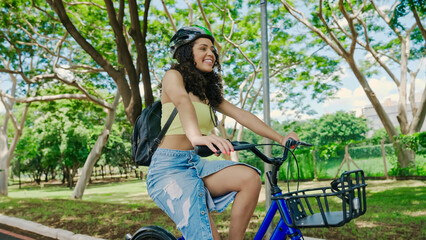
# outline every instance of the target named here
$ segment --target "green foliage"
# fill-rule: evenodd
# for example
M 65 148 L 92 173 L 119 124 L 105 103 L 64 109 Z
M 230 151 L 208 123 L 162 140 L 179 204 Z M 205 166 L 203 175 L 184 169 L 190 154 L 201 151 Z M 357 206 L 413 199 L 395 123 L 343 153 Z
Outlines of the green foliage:
M 332 142 L 341 143 L 345 143 L 351 140 L 356 141 L 365 139 L 365 135 L 368 130 L 366 119 L 359 117 L 355 117 L 355 112 L 347 113 L 340 111 L 334 114 L 327 114 L 322 116 L 319 121 L 318 131 L 319 131 L 319 145 L 325 145 Z
M 314 170 L 312 156 L 312 151 L 313 150 L 301 147 L 295 151 L 295 155 L 296 159 L 292 156 L 284 163 L 280 169 L 279 174 L 279 180 L 283 181 L 290 180 L 298 181 L 296 180 L 314 179 Z
M 95 127 L 103 122 L 102 121 L 105 116 L 99 109 L 100 107 L 90 103 L 72 100 L 70 101 L 60 101 L 34 104 L 29 118 L 26 122 L 26 127 L 16 149 L 14 163 L 15 174 L 19 169 L 20 172 L 30 174 L 38 183 L 44 174 L 47 181 L 49 174 L 53 179 L 58 171 L 62 171 L 63 167 L 77 168 L 83 165 L 100 131 Z
M 393 12 L 393 16 L 390 22 L 393 26 L 401 29 L 404 30 L 405 28 L 401 22 L 401 19 L 406 16 L 410 14 L 413 10 L 414 9 L 418 12 L 420 16 L 426 14 L 426 1 L 424 0 L 400 0 L 398 4 L 395 8 Z
M 423 154 L 421 155 L 426 156 L 426 132 L 418 132 L 411 135 L 406 135 L 400 134 L 399 138 L 406 148 L 414 151 L 418 154 Z
M 412 150 L 418 155 L 422 155 L 424 158 L 426 155 L 426 132 L 420 132 L 410 135 L 405 135 L 401 134 L 395 139 L 401 142 L 407 150 L 408 149 Z M 389 173 L 394 176 L 411 176 L 415 175 L 420 176 L 426 176 L 426 163 L 422 163 L 410 164 L 407 168 L 402 168 L 400 164 L 396 159 L 392 158 L 391 165 L 392 163 L 392 167 Z
M 381 143 L 382 139 L 386 140 L 383 142 L 385 143 L 390 143 L 390 140 L 388 135 L 385 129 L 383 128 L 381 128 L 374 132 L 371 138 L 371 140 L 372 144 L 377 145 Z
M 366 140 L 365 135 L 368 130 L 365 118 L 359 117 L 355 117 L 354 113 L 336 112 L 338 113 L 325 115 L 319 119 L 314 119 L 302 122 L 280 123 L 272 120 L 272 128 L 282 135 L 284 135 L 291 131 L 295 131 L 302 140 L 316 146 L 316 159 L 324 165 L 333 164 L 337 161 L 339 165 L 344 155 L 344 148 L 346 144 L 351 144 L 349 151 L 350 155 L 355 159 L 381 157 L 381 145 L 371 146 L 363 145 Z M 299 166 L 299 176 L 303 179 L 312 179 L 314 173 L 312 152 L 314 148 L 301 148 L 296 151 L 296 155 Z M 290 163 L 285 163 L 280 171 L 280 179 L 287 179 L 288 176 L 292 179 L 297 179 L 297 169 L 296 164 L 293 159 Z M 253 155 L 248 153 L 240 153 L 240 161 L 250 164 L 257 167 L 263 171 L 263 163 Z M 244 132 L 243 140 L 250 142 L 258 143 L 262 143 L 262 138 L 249 131 Z M 391 145 L 385 145 L 386 154 L 393 154 L 393 149 Z M 272 148 L 272 156 L 280 155 L 281 149 L 277 148 Z M 325 174 L 325 170 L 317 166 L 320 175 Z M 362 146 L 353 147 L 357 143 Z M 289 167 L 289 173 L 286 172 Z M 323 177 L 332 177 L 328 176 Z
M 418 155 L 426 156 L 426 132 L 419 132 L 409 135 L 405 135 L 401 134 L 397 139 L 408 149 L 412 150 Z M 393 157 L 391 162 L 392 166 L 390 174 L 394 176 L 410 176 L 414 175 L 421 176 L 426 176 L 426 163 L 416 163 L 415 165 L 411 164 L 408 167 L 404 168 L 401 167 L 399 162 L 395 159 Z
M 330 143 L 326 145 L 324 145 L 322 146 L 320 152 L 320 157 L 324 158 L 324 159 L 328 160 L 333 157 L 337 156 L 337 150 L 340 146 L 340 148 L 342 147 L 338 144 L 334 143 Z
M 307 142 L 320 146 L 329 145 L 330 150 L 325 150 L 331 152 L 336 150 L 337 145 L 344 145 L 351 141 L 358 141 L 365 140 L 365 136 L 368 130 L 366 119 L 360 117 L 356 117 L 354 112 L 347 113 L 342 111 L 340 111 L 333 114 L 326 114 L 318 119 L 314 119 L 302 122 L 293 123 L 287 127 L 288 129 L 297 132 L 300 138 Z
M 390 157 L 390 162 L 392 166 L 392 167 L 388 173 L 391 176 L 426 176 L 426 163 L 422 163 L 414 165 L 409 165 L 408 167 L 404 168 L 401 167 L 400 164 L 395 156 Z

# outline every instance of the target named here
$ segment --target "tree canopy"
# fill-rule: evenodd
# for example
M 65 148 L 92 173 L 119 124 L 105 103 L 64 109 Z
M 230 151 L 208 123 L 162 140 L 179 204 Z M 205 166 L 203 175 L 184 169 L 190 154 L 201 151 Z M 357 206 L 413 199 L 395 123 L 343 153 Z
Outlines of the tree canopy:
M 220 58 L 225 97 L 241 108 L 257 113 L 262 111 L 261 84 L 262 74 L 260 25 L 258 1 L 185 1 L 184 5 L 171 1 L 156 2 L 131 0 L 78 2 L 67 0 L 5 0 L 0 3 L 0 77 L 9 83 L 8 87 L 1 86 L 0 97 L 6 111 L 0 135 L 0 152 L 6 152 L 0 162 L 1 169 L 7 169 L 16 147 L 16 158 L 19 162 L 34 161 L 34 178 L 41 178 L 35 167 L 40 163 L 49 166 L 56 160 L 70 176 L 94 154 L 86 171 L 90 172 L 98 158 L 109 164 L 124 165 L 129 160 L 128 147 L 129 131 L 143 108 L 160 96 L 161 77 L 173 61 L 168 50 L 168 41 L 179 27 L 195 24 L 205 26 L 213 32 Z M 407 68 L 409 60 L 421 63 L 424 56 L 424 26 L 425 10 L 421 0 L 403 0 L 384 10 L 373 1 L 321 1 L 317 4 L 310 0 L 296 3 L 305 6 L 307 17 L 286 1 L 268 3 L 268 25 L 270 64 L 271 100 L 282 112 L 315 113 L 309 105 L 310 100 L 322 101 L 333 95 L 340 87 L 342 60 L 349 65 L 379 114 L 391 140 L 397 133 L 368 84 L 367 78 L 384 70 L 400 89 L 399 119 L 401 131 L 405 134 L 415 132 L 424 120 L 426 106 L 423 93 L 420 106 L 413 104 L 415 80 L 419 70 Z M 362 139 L 366 129 L 365 122 L 350 114 L 339 113 L 325 116 L 315 123 L 322 132 L 304 136 L 322 144 Z M 242 137 L 243 129 L 226 131 L 223 117 L 220 129 L 223 137 L 233 139 Z M 407 122 L 405 98 L 408 98 L 414 113 L 413 121 Z M 0 194 L 7 181 L 7 171 L 0 174 Z M 371 58 L 367 59 L 359 58 L 358 48 Z M 416 20 L 407 26 L 406 18 L 412 16 Z M 392 71 L 395 66 L 401 69 L 400 77 Z M 406 95 L 407 80 L 411 81 L 411 90 Z M 94 152 L 104 149 L 103 156 Z M 40 144 L 34 144 L 34 139 L 40 139 Z M 116 107 L 121 98 L 121 106 Z M 389 37 L 383 40 L 384 33 Z

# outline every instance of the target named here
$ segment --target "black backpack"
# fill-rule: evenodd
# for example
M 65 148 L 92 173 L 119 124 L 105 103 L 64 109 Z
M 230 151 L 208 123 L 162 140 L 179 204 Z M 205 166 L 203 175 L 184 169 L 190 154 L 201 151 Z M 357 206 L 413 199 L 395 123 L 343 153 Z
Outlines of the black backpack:
M 161 125 L 162 105 L 160 101 L 157 101 L 152 104 L 144 109 L 139 117 L 138 117 L 134 126 L 131 138 L 131 149 L 132 159 L 135 161 L 136 165 L 147 166 L 150 164 L 152 155 L 153 155 L 177 113 L 176 107 L 171 114 L 163 129 L 161 129 Z

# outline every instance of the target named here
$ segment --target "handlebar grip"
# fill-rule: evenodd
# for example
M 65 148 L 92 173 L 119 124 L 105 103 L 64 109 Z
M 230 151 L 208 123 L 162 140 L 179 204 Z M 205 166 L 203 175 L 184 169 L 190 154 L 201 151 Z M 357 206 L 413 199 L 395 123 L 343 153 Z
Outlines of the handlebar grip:
M 314 145 L 304 142 L 295 140 L 291 138 L 290 138 L 286 141 L 285 145 L 285 149 L 284 147 L 282 161 L 285 161 L 287 159 L 290 148 L 294 148 L 298 146 L 298 145 L 307 146 L 309 147 Z
M 211 155 L 214 154 L 214 152 L 210 150 L 207 146 L 203 145 L 199 145 L 195 146 L 194 150 L 196 154 L 202 157 L 206 157 Z M 253 148 L 256 145 L 245 142 L 232 141 L 231 143 L 233 146 L 235 151 L 245 150 Z M 219 154 L 222 152 L 219 149 L 216 153 Z M 218 149 L 217 146 L 214 145 L 215 148 Z
M 196 154 L 202 157 L 207 157 L 213 154 L 214 154 L 214 152 L 210 150 L 207 146 L 203 145 L 199 145 L 195 146 L 194 150 Z M 220 151 L 219 149 L 217 153 L 220 153 Z
M 308 146 L 309 147 L 314 145 L 305 142 L 299 141 L 297 141 L 291 138 L 289 138 L 286 143 L 286 147 L 290 147 L 296 145 Z

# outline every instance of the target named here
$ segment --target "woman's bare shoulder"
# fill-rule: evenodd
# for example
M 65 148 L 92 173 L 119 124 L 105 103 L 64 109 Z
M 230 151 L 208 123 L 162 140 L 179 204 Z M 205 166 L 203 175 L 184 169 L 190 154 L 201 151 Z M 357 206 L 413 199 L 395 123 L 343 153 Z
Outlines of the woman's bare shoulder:
M 176 86 L 182 86 L 184 85 L 183 80 L 183 78 L 180 72 L 176 70 L 168 70 L 165 74 L 162 80 L 163 89 L 164 88 Z
M 165 74 L 162 81 L 162 103 L 171 101 L 171 99 L 176 98 L 179 96 L 187 93 L 185 89 L 183 78 L 179 71 L 175 70 L 168 70 Z
M 182 79 L 182 76 L 180 72 L 176 70 L 172 69 L 168 70 L 165 74 L 163 78 L 163 82 L 164 80 L 173 79 Z

